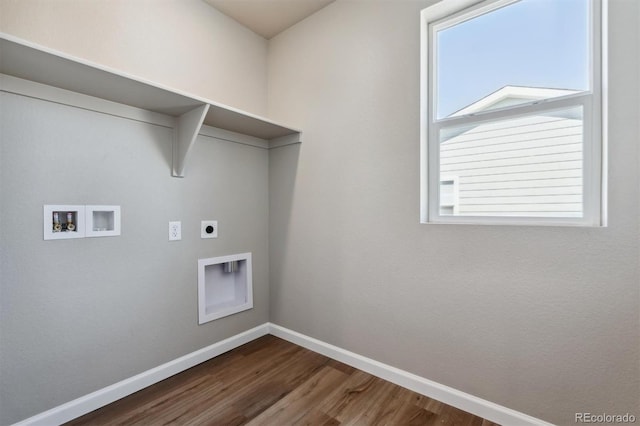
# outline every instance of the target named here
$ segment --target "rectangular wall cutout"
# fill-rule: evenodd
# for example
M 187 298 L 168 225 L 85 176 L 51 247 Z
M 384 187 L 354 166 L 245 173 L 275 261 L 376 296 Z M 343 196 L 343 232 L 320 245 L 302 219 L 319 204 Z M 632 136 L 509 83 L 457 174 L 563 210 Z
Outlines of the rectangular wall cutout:
M 239 254 L 198 260 L 198 289 L 199 323 L 200 324 L 253 308 L 252 281 L 252 270 L 251 253 Z

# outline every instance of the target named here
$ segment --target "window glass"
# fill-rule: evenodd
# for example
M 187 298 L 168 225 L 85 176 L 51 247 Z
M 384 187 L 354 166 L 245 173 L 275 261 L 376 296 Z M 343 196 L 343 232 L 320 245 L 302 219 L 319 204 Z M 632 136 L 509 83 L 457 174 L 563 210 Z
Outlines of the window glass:
M 441 175 L 440 188 L 440 215 L 452 215 L 457 214 L 458 197 L 457 194 L 457 178 L 449 176 L 445 177 Z
M 567 109 L 550 111 L 513 118 L 449 127 L 440 131 L 440 195 L 439 202 L 441 214 L 467 216 L 583 217 L 583 107 L 574 107 Z M 453 203 L 453 179 L 455 175 L 457 194 Z
M 589 58 L 589 0 L 521 0 L 453 25 L 443 25 L 436 33 L 435 43 L 437 63 L 435 68 L 437 97 L 435 105 L 437 119 L 479 110 L 488 110 L 538 100 L 539 93 L 519 93 L 507 99 L 492 95 L 506 87 L 540 88 L 549 89 L 542 94 L 546 99 L 590 90 Z

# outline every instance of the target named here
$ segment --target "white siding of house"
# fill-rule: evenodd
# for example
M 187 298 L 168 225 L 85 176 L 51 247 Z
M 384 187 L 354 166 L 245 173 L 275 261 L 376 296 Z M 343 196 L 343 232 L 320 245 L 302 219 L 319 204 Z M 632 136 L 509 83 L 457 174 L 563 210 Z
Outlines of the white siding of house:
M 582 120 L 568 116 L 532 116 L 479 125 L 458 133 L 440 144 L 440 172 L 443 177 L 457 177 L 459 187 L 457 205 L 459 215 L 489 215 L 574 217 L 582 215 Z

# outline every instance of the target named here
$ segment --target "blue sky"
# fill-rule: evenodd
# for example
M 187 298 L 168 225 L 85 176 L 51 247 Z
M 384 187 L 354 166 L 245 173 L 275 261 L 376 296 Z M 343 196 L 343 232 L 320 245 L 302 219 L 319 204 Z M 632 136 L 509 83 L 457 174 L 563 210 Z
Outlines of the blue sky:
M 588 65 L 589 57 L 587 39 L 588 0 L 524 0 L 438 32 L 437 39 L 438 62 L 437 67 L 437 81 L 439 97 L 437 105 L 438 118 L 444 117 L 507 85 L 529 86 L 587 90 L 589 85 Z

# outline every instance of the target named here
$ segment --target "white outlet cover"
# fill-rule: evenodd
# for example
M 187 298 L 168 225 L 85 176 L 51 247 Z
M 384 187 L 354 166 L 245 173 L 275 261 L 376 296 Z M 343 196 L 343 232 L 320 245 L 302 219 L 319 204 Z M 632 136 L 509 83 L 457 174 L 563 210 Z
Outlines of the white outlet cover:
M 201 237 L 202 239 L 209 238 L 217 238 L 218 236 L 218 222 L 215 220 L 207 220 L 205 221 L 201 221 Z M 213 227 L 213 230 L 207 228 Z
M 173 222 L 169 222 L 169 241 L 176 241 L 181 240 L 181 222 L 179 221 L 171 221 Z

